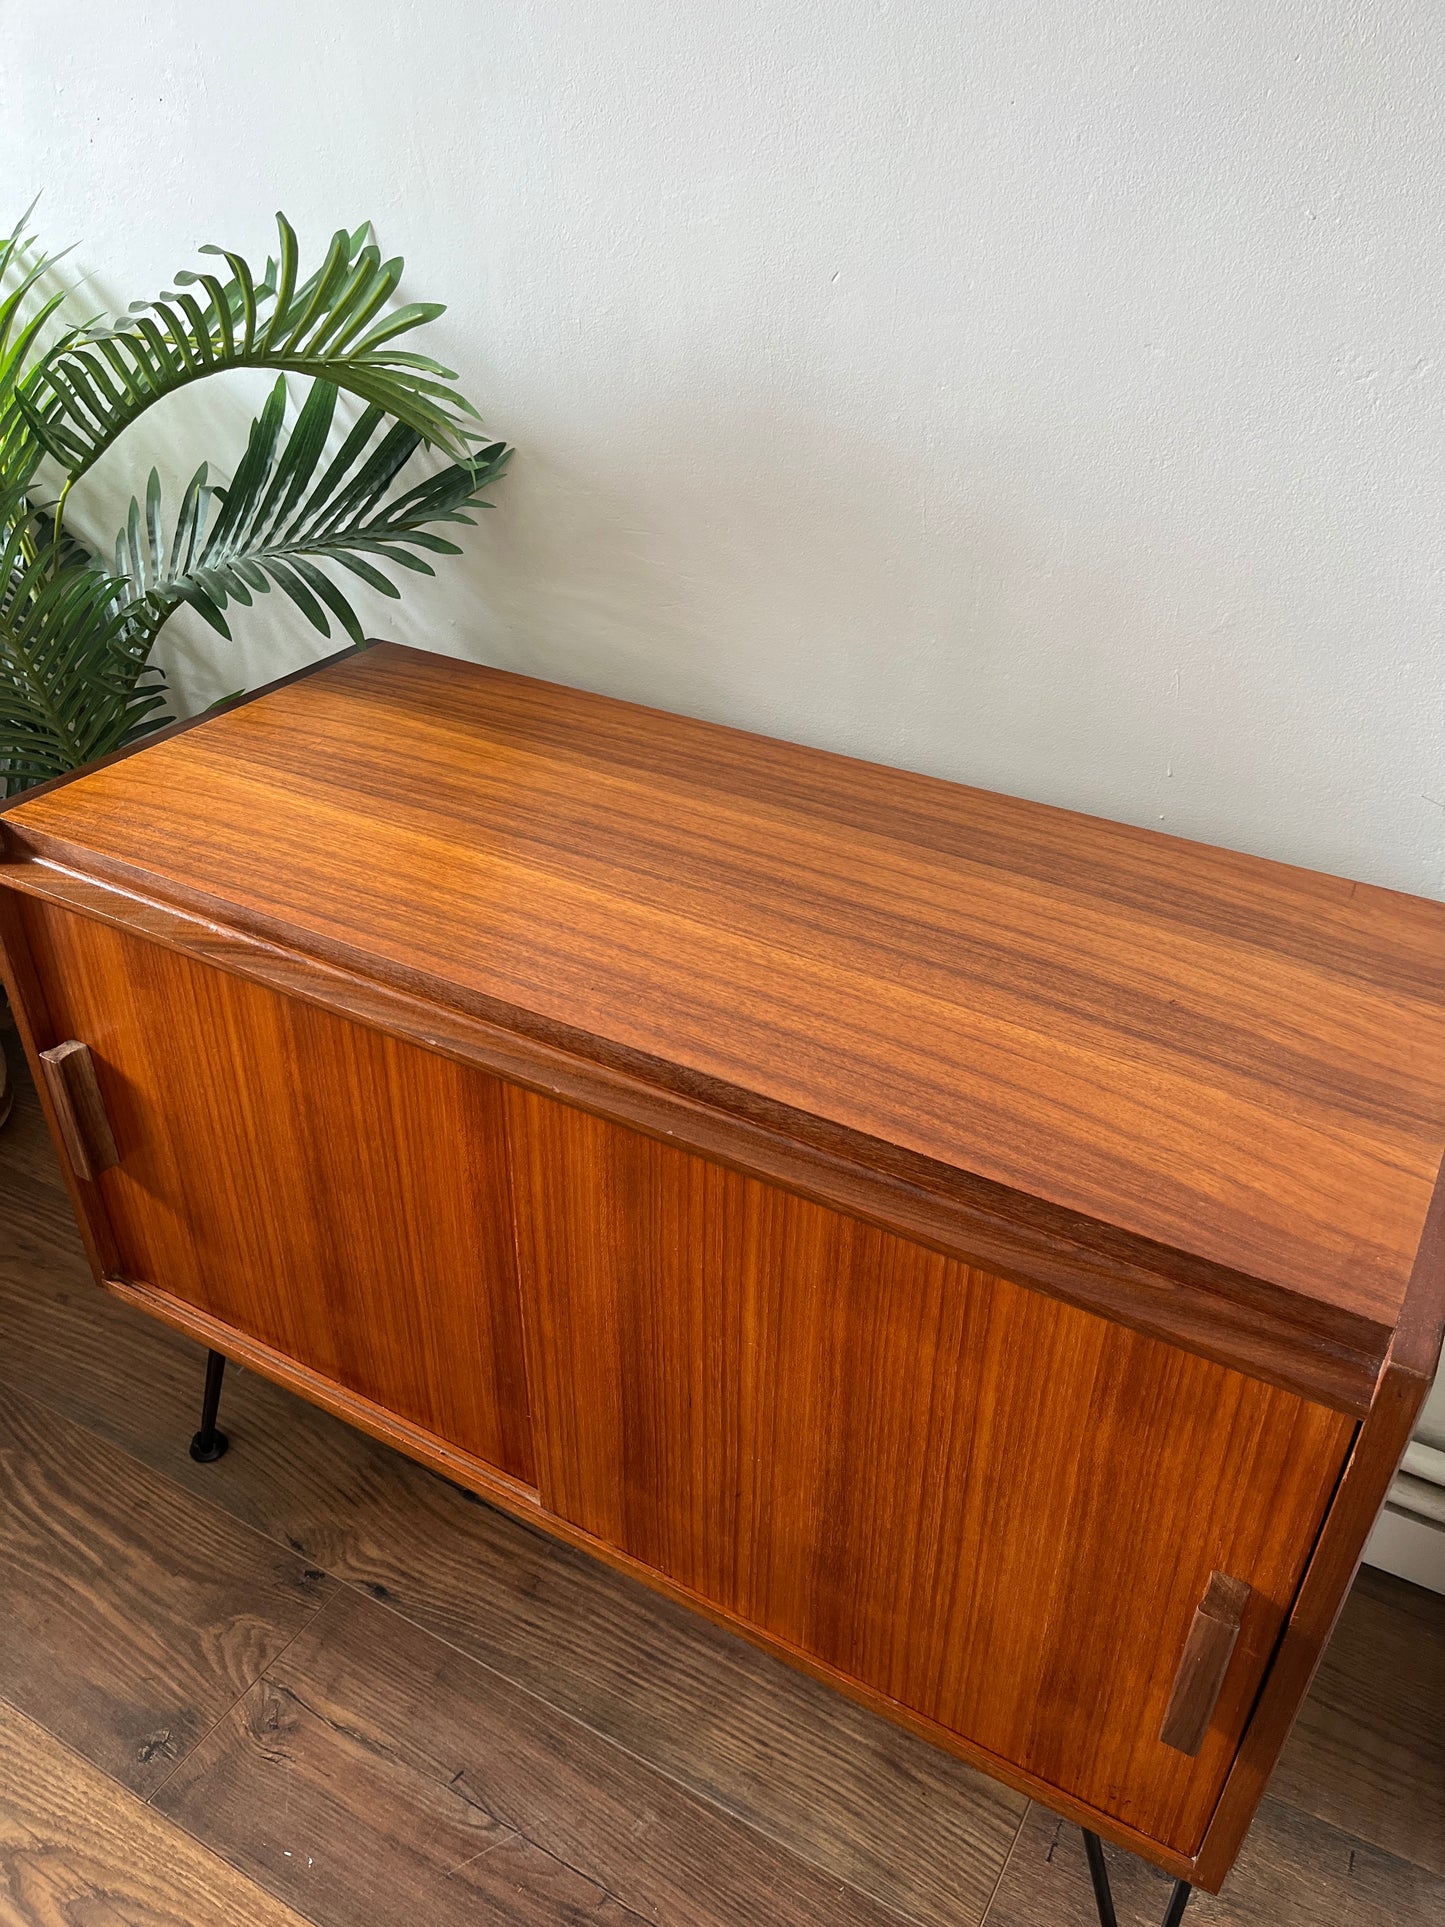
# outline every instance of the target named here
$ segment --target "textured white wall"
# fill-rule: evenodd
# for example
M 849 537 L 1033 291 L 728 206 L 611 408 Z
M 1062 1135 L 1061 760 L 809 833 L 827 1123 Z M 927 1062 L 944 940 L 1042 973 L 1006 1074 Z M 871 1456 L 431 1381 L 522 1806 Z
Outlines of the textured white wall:
M 1445 893 L 1445 650 L 1441 647 L 1445 22 L 1426 0 L 970 0 L 734 0 L 724 7 L 663 0 L 256 0 L 231 11 L 184 0 L 9 0 L 0 171 L 14 201 L 43 186 L 45 229 L 123 300 L 158 290 L 204 239 L 265 250 L 278 204 L 318 249 L 336 224 L 373 217 L 385 248 L 408 255 L 411 294 L 452 304 L 433 338 L 520 457 L 466 560 L 370 617 L 380 632 L 785 735 L 1430 893 Z M 296 663 L 313 647 L 274 595 L 223 662 L 202 630 L 177 631 L 172 651 L 193 701 Z M 233 435 L 242 398 L 210 391 L 205 429 L 183 408 L 166 423 L 178 467 Z

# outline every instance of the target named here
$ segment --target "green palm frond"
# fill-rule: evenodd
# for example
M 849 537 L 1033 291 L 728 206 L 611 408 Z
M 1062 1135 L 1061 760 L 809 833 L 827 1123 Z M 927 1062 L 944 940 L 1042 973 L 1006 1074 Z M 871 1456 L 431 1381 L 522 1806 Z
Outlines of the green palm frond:
M 480 493 L 500 472 L 510 452 L 500 441 L 393 496 L 390 492 L 401 470 L 422 444 L 422 437 L 407 424 L 390 423 L 381 408 L 367 408 L 323 469 L 322 460 L 339 398 L 335 385 L 315 381 L 288 435 L 282 436 L 287 391 L 281 379 L 251 429 L 247 449 L 228 489 L 208 487 L 206 464 L 193 476 L 167 534 L 159 474 L 152 470 L 144 506 L 134 499 L 115 549 L 115 575 L 129 601 L 144 605 L 157 624 L 184 601 L 229 639 L 223 612 L 231 598 L 245 606 L 275 582 L 323 635 L 331 634 L 327 610 L 355 642 L 364 641 L 363 629 L 345 593 L 317 563 L 332 563 L 394 598 L 400 592 L 376 564 L 385 561 L 422 574 L 434 573 L 419 551 L 460 554 L 457 545 L 432 531 L 436 523 L 472 524 Z
M 35 548 L 24 498 L 13 488 L 0 492 L 0 748 L 0 791 L 10 795 L 134 740 L 163 722 L 164 695 L 146 663 L 154 631 L 124 603 L 118 582 L 89 566 L 56 568 L 49 544 Z
M 66 298 L 62 290 L 34 303 L 33 296 L 38 285 L 62 257 L 37 250 L 34 236 L 27 231 L 34 201 L 7 236 L 0 240 L 0 288 L 9 287 L 0 300 L 0 485 L 14 484 L 33 473 L 41 453 L 16 398 L 37 354 L 37 347 L 49 322 Z
M 31 209 L 0 243 L 0 795 L 9 795 L 133 741 L 164 721 L 164 681 L 149 659 L 161 627 L 186 602 L 227 638 L 226 608 L 277 585 L 325 635 L 333 618 L 359 643 L 362 626 L 335 572 L 398 596 L 389 567 L 431 574 L 427 553 L 460 553 L 436 528 L 471 523 L 482 491 L 499 473 L 511 451 L 484 436 L 451 371 L 394 344 L 444 311 L 438 303 L 390 307 L 404 264 L 382 259 L 366 228 L 338 232 L 317 272 L 301 279 L 295 233 L 279 215 L 280 253 L 258 277 L 239 254 L 212 247 L 225 272 L 178 275 L 176 288 L 114 322 L 64 326 L 62 293 L 48 293 L 44 279 L 58 258 L 38 251 L 29 229 Z M 210 374 L 243 367 L 269 368 L 278 378 L 229 486 L 210 487 L 204 463 L 182 495 L 167 531 L 160 476 L 153 470 L 143 504 L 133 500 L 110 570 L 65 519 L 71 488 L 135 420 L 162 397 Z M 452 464 L 406 486 L 401 470 L 422 447 L 441 449 Z M 360 399 L 360 418 L 327 456 L 340 389 Z M 286 434 L 286 376 L 310 382 L 304 405 Z
M 461 458 L 477 438 L 473 406 L 451 385 L 455 372 L 391 344 L 445 311 L 441 304 L 417 303 L 386 309 L 405 266 L 400 256 L 384 261 L 364 229 L 337 232 L 322 266 L 304 282 L 298 280 L 298 241 L 288 221 L 279 213 L 280 253 L 258 280 L 242 255 L 210 246 L 200 251 L 224 259 L 231 276 L 178 274 L 176 288 L 107 327 L 80 329 L 48 355 L 16 393 L 31 434 L 74 480 L 83 475 L 127 427 L 159 399 L 192 382 L 229 368 L 258 367 L 330 381 L 407 425 L 423 440 Z

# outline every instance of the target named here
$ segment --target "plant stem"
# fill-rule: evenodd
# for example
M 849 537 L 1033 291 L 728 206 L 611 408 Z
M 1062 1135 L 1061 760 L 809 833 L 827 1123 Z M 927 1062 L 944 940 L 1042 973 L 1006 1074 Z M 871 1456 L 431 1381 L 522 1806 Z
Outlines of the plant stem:
M 75 478 L 71 476 L 66 479 L 61 491 L 55 510 L 53 532 L 54 567 L 58 572 L 59 564 L 60 544 L 64 512 L 69 493 Z

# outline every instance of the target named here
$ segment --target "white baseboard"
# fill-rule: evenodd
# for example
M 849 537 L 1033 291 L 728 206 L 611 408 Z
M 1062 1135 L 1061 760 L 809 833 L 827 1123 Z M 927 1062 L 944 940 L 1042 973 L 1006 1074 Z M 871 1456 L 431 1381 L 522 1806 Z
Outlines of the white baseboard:
M 1363 1556 L 1366 1563 L 1399 1576 L 1436 1592 L 1445 1593 L 1445 1528 L 1388 1507 L 1378 1519 Z

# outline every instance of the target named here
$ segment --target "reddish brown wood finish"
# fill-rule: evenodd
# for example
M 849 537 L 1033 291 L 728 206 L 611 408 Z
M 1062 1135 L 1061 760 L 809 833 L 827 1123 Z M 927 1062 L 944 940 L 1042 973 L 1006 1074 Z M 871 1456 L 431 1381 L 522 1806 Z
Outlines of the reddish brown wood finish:
M 494 1080 L 194 963 L 176 953 L 42 904 L 26 905 L 29 952 L 46 987 L 51 1022 L 90 1041 L 122 1160 L 96 1179 L 122 1276 L 149 1283 L 449 1444 L 531 1484 L 532 1446 L 510 1211 L 501 1087 Z
M 0 812 L 0 940 L 27 1051 L 75 1038 L 91 1049 L 120 1164 L 70 1186 L 96 1272 L 111 1289 L 759 1642 L 1159 1864 L 1214 1889 L 1230 1866 L 1319 1656 L 1437 1358 L 1445 1309 L 1445 907 L 383 646 Z M 1156 1738 L 1210 1573 L 1235 1575 L 1250 1596 L 1196 1759 Z
M 1251 1369 L 1260 1314 L 1281 1332 L 1275 1350 L 1335 1372 L 1340 1405 L 1362 1411 L 1390 1341 L 1445 1145 L 1445 907 L 686 720 L 384 645 L 6 812 L 15 845 L 189 907 L 223 907 L 228 926 L 268 937 L 682 1093 L 969 1201 L 980 1215 L 1059 1235 L 1136 1275 L 1134 1321 L 1164 1332 L 1175 1298 L 1207 1293 Z
M 553 1510 L 718 1606 L 1186 1854 L 1197 1848 L 1332 1491 L 1353 1428 L 1340 1416 L 567 1107 L 518 1093 L 512 1100 L 522 1270 L 529 1288 L 541 1499 Z M 1157 1739 L 1195 1609 L 1215 1568 L 1248 1577 L 1243 1640 L 1196 1762 Z
M 553 1537 L 578 1548 L 753 1643 L 854 1700 L 989 1773 L 1015 1790 L 1045 1800 L 1051 1807 L 1176 1875 L 1189 1875 L 1196 1861 L 1142 1834 L 1107 1813 L 1043 1783 L 1024 1768 L 925 1717 L 832 1666 L 735 1617 L 709 1600 L 542 1506 L 536 1490 L 498 1473 L 494 1468 L 452 1448 L 300 1366 L 281 1353 L 242 1336 L 168 1295 L 112 1278 L 104 1283 L 109 1293 L 209 1346 L 225 1345 L 241 1362 L 414 1458 Z

